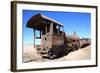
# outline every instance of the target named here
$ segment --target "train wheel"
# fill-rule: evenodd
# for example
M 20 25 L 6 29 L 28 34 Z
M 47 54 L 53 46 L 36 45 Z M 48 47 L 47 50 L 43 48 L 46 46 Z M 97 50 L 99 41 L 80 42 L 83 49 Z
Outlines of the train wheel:
M 50 59 L 54 59 L 56 56 L 53 50 L 49 51 L 48 50 L 48 54 Z
M 56 56 L 57 55 L 54 55 L 50 56 L 50 59 L 54 59 Z
M 53 51 L 48 51 L 48 55 L 50 59 L 53 59 L 52 52 Z

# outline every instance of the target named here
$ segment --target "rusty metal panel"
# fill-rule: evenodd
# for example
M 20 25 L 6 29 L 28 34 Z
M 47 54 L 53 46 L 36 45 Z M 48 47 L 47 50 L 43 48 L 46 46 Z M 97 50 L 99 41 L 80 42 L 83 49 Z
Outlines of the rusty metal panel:
M 51 48 L 52 46 L 52 36 L 50 35 L 43 35 L 41 39 L 42 44 L 41 42 L 42 48 L 48 48 L 46 47 Z
M 61 35 L 53 35 L 52 38 L 52 44 L 55 45 L 64 45 L 64 37 Z

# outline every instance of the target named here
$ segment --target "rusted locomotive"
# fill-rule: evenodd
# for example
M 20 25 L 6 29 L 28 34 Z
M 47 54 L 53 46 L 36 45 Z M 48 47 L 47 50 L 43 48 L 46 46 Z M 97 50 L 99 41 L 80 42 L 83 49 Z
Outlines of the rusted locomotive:
M 27 23 L 26 27 L 31 28 L 33 29 L 34 33 L 34 46 L 37 51 L 37 53 L 44 57 L 47 57 L 51 59 L 59 57 L 63 55 L 68 54 L 68 52 L 73 51 L 79 49 L 80 46 L 79 39 L 76 35 L 75 33 L 71 36 L 66 36 L 66 35 L 63 28 L 64 28 L 62 24 L 52 19 L 47 17 L 48 16 L 44 16 L 43 14 L 38 14 L 36 15 L 31 17 Z M 40 45 L 36 45 L 35 43 L 35 39 L 41 39 L 41 43 Z M 37 29 L 40 33 L 41 34 L 37 37 L 35 33 L 35 32 Z

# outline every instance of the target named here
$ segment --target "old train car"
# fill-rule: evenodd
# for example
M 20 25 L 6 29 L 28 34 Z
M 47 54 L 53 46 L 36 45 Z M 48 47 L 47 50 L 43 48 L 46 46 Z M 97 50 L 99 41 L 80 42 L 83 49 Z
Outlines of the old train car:
M 32 28 L 34 32 L 34 46 L 36 49 L 38 54 L 39 54 L 44 57 L 49 57 L 51 59 L 61 56 L 68 53 L 69 51 L 73 51 L 79 49 L 80 44 L 79 43 L 79 39 L 74 33 L 74 35 L 70 37 L 66 36 L 66 35 L 63 29 L 64 28 L 62 24 L 52 19 L 47 17 L 48 16 L 44 16 L 43 14 L 38 14 L 36 15 L 31 17 L 27 23 L 27 25 L 25 25 L 29 28 Z M 41 39 L 41 44 L 37 46 L 36 44 L 35 46 L 35 39 Z M 37 30 L 40 32 L 40 36 L 38 38 L 35 33 L 36 29 Z

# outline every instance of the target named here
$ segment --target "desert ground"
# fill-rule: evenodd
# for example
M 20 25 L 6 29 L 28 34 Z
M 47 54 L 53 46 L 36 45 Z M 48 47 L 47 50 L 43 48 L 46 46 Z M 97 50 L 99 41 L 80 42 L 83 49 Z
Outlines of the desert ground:
M 69 61 L 82 60 L 91 59 L 91 46 L 88 46 L 84 48 L 80 48 L 79 50 L 72 52 L 69 53 L 69 54 L 57 59 L 49 60 L 51 59 L 45 59 L 43 58 L 39 55 L 37 53 L 34 47 L 32 46 L 34 45 L 29 44 L 28 45 L 24 45 L 23 48 L 23 58 L 22 58 L 24 63 L 33 62 L 38 62 L 51 61 Z

